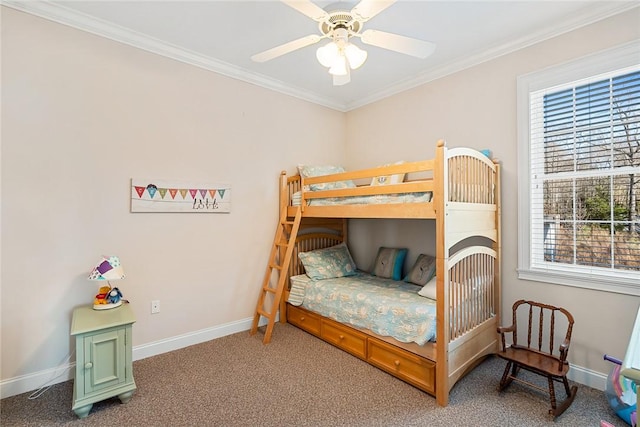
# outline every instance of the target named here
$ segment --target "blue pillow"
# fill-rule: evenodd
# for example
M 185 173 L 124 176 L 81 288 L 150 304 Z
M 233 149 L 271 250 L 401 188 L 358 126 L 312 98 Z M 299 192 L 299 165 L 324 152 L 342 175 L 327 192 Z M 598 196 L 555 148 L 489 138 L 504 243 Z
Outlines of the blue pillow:
M 328 248 L 299 253 L 298 256 L 304 267 L 306 274 L 312 279 L 316 280 L 356 275 L 356 266 L 345 243 L 342 243 Z
M 375 260 L 372 274 L 376 276 L 396 280 L 401 280 L 402 276 L 402 269 L 407 252 L 407 248 L 394 248 L 380 247 Z

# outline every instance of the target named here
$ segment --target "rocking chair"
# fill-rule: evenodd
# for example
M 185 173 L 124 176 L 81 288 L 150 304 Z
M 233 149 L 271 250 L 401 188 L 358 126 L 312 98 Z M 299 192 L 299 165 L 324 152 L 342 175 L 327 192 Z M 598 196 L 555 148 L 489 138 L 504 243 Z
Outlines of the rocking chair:
M 496 330 L 501 334 L 502 349 L 497 355 L 507 361 L 505 369 L 498 387 L 498 391 L 502 391 L 515 380 L 534 388 L 549 393 L 551 405 L 549 412 L 555 418 L 563 413 L 572 404 L 578 390 L 576 386 L 570 387 L 566 376 L 570 368 L 567 358 L 574 321 L 573 316 L 565 309 L 531 301 L 520 300 L 515 302 L 512 309 L 513 313 L 513 324 L 508 327 L 500 327 Z M 538 386 L 517 376 L 521 368 L 548 378 L 548 390 Z M 562 382 L 567 396 L 563 402 L 557 403 L 553 381 Z M 521 322 L 521 332 L 526 326 L 526 344 L 518 340 L 518 316 Z M 565 332 L 564 339 L 554 353 L 555 335 Z M 508 332 L 512 334 L 512 343 L 509 347 L 505 345 L 505 336 Z M 523 324 L 528 317 L 528 325 Z M 520 307 L 520 316 L 517 315 Z

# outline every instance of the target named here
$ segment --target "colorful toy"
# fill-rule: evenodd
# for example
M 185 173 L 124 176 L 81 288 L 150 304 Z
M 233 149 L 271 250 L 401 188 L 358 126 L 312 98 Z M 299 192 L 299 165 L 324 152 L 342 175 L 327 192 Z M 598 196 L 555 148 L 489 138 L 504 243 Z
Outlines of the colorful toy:
M 123 300 L 123 296 L 120 290 L 117 287 L 103 286 L 99 288 L 99 293 L 95 296 L 94 301 L 94 309 L 100 310 L 101 309 L 106 309 L 116 307 L 122 304 Z
M 633 427 L 637 427 L 637 394 L 635 382 L 624 377 L 620 373 L 622 361 L 605 354 L 604 359 L 614 363 L 614 367 L 608 376 L 605 391 L 607 398 L 611 407 L 617 415 L 627 423 Z
M 94 305 L 99 305 L 108 304 L 107 296 L 111 290 L 111 286 L 101 286 L 97 295 L 95 296 L 94 301 Z
M 115 288 L 112 288 L 108 295 L 107 299 L 110 304 L 115 304 L 119 302 L 122 298 L 122 294 L 118 288 L 114 287 Z

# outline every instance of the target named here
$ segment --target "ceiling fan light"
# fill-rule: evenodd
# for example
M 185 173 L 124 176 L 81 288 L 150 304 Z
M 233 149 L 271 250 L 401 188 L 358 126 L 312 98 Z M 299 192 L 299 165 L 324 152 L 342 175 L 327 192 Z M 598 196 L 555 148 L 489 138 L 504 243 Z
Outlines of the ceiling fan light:
M 345 56 L 341 55 L 336 58 L 336 59 L 329 70 L 329 73 L 333 75 L 341 76 L 346 75 L 348 71 L 347 66 L 347 61 Z
M 366 61 L 367 57 L 367 52 L 361 49 L 357 46 L 353 44 L 349 43 L 345 49 L 345 54 L 348 60 L 349 64 L 352 69 L 357 69 Z
M 336 61 L 339 56 L 339 50 L 337 46 L 334 42 L 330 42 L 325 45 L 317 49 L 316 54 L 317 60 L 325 67 L 331 67 Z
M 334 75 L 332 76 L 333 80 L 333 85 L 336 86 L 341 86 L 346 84 L 350 82 L 350 73 L 347 67 L 347 73 L 344 75 Z

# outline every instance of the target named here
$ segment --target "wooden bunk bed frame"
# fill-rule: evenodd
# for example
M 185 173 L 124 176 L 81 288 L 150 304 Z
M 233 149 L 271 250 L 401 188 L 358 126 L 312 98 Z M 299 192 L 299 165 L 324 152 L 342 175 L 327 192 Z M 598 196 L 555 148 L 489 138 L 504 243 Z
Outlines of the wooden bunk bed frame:
M 332 246 L 347 239 L 347 218 L 415 218 L 436 220 L 437 320 L 436 332 L 437 340 L 423 345 L 401 343 L 393 339 L 339 323 L 303 308 L 287 304 L 288 286 L 284 288 L 280 306 L 280 322 L 288 322 L 348 352 L 436 397 L 437 404 L 447 406 L 450 392 L 455 383 L 487 356 L 498 352 L 498 331 L 501 302 L 500 264 L 500 165 L 477 151 L 467 148 L 448 149 L 443 141 L 438 141 L 435 159 L 310 178 L 280 174 L 280 208 L 282 217 L 292 218 L 301 209 L 301 222 L 286 277 L 305 273 L 297 253 Z M 408 193 L 411 192 L 433 192 L 429 203 L 371 205 L 315 206 L 307 204 L 315 198 Z M 410 179 L 400 184 L 313 191 L 304 191 L 308 185 L 347 180 L 360 180 L 405 172 Z M 464 302 L 471 291 L 460 283 L 479 272 L 492 278 L 480 297 L 471 304 Z M 491 248 L 482 249 L 477 246 L 460 250 L 455 246 L 464 240 L 473 237 L 489 238 Z M 295 192 L 302 192 L 301 204 L 295 207 L 291 201 Z

